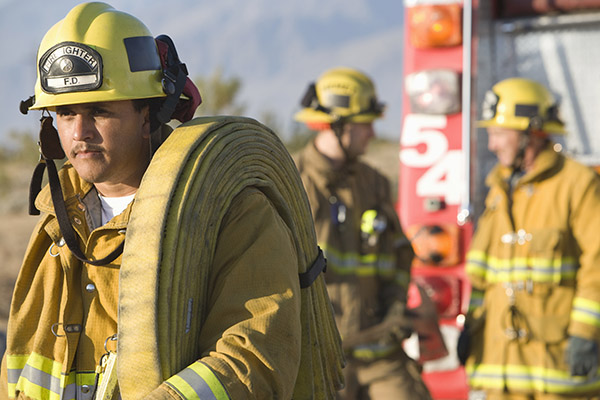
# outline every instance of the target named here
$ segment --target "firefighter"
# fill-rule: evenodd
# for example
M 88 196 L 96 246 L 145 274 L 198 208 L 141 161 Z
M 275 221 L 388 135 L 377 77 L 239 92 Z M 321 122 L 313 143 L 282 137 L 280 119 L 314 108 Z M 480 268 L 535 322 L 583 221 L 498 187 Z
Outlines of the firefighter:
M 600 337 L 600 243 L 597 232 L 600 221 L 600 180 L 593 170 L 561 154 L 548 135 L 565 133 L 554 97 L 546 87 L 529 79 L 511 78 L 498 82 L 485 96 L 480 126 L 487 128 L 489 150 L 497 155 L 498 163 L 485 180 L 489 188 L 485 210 L 479 220 L 467 258 L 466 270 L 473 287 L 466 325 L 459 341 L 458 356 L 465 361 L 471 387 L 484 390 L 489 400 L 504 399 L 584 399 L 597 398 L 600 388 L 598 361 Z
M 313 141 L 306 146 L 296 160 L 311 205 L 319 245 L 325 253 L 328 263 L 326 278 L 327 286 L 348 361 L 345 371 L 346 387 L 339 398 L 346 399 L 430 399 L 429 394 L 421 379 L 418 365 L 404 353 L 402 343 L 410 330 L 410 324 L 405 316 L 407 289 L 410 279 L 410 267 L 414 253 L 402 230 L 392 202 L 389 182 L 384 176 L 360 160 L 374 134 L 373 121 L 382 116 L 384 106 L 377 99 L 374 84 L 368 76 L 355 69 L 340 67 L 325 71 L 314 84 L 310 84 L 301 103 L 303 107 L 295 116 L 296 120 L 305 123 L 308 128 L 317 132 Z
M 191 118 L 201 99 L 168 37 L 154 39 L 143 22 L 104 3 L 84 3 L 75 7 L 46 33 L 38 50 L 35 96 L 23 109 L 42 110 L 41 150 L 45 160 L 40 165 L 48 168 L 51 185 L 40 192 L 33 206 L 43 213 L 33 233 L 15 286 L 7 333 L 7 349 L 2 362 L 0 398 L 39 399 L 67 399 L 118 398 L 119 387 L 100 390 L 111 382 L 110 372 L 118 368 L 119 382 L 125 364 L 114 365 L 114 350 L 119 342 L 119 326 L 124 318 L 145 317 L 151 310 L 139 310 L 136 316 L 118 304 L 126 299 L 130 304 L 137 299 L 119 297 L 120 286 L 126 277 L 119 274 L 124 239 L 143 177 L 152 159 L 155 137 L 168 131 L 166 124 L 172 117 L 185 121 Z M 204 304 L 184 302 L 188 310 L 186 332 L 195 329 L 195 310 L 204 309 L 204 324 L 193 342 L 197 344 L 196 361 L 167 377 L 143 398 L 162 399 L 201 399 L 291 398 L 299 372 L 302 329 L 297 247 L 287 226 L 263 192 L 247 186 L 224 211 L 211 264 L 208 268 L 207 298 Z M 61 158 L 63 149 L 68 161 L 55 177 L 52 158 Z M 156 369 L 163 368 L 175 354 L 163 354 Z M 179 342 L 185 340 L 183 331 L 172 344 L 175 353 Z M 135 332 L 133 342 L 142 341 L 144 332 Z M 53 128 L 50 112 L 55 112 L 57 131 Z M 144 374 L 135 383 L 144 388 Z M 158 220 L 159 215 L 146 215 L 149 221 Z M 145 278 L 144 274 L 133 278 L 141 283 Z M 139 361 L 138 370 L 150 367 Z M 139 392 L 128 397 L 142 398 Z M 154 184 L 166 185 L 165 179 Z

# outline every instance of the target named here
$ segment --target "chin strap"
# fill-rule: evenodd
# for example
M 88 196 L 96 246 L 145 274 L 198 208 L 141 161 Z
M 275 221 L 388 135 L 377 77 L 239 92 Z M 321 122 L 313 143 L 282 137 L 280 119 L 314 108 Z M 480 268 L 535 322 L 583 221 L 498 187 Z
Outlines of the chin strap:
M 330 126 L 336 137 L 337 137 L 338 143 L 344 154 L 345 162 L 349 162 L 353 160 L 351 158 L 347 148 L 344 145 L 342 141 L 342 137 L 344 130 L 344 126 L 346 122 L 346 118 L 338 117 L 334 122 L 330 123 Z

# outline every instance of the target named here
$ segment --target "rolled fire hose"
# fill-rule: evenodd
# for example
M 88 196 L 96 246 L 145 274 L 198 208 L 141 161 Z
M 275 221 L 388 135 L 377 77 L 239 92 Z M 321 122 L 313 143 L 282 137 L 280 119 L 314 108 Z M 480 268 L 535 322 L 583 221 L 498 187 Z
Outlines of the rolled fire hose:
M 177 128 L 157 150 L 139 188 L 128 226 L 120 274 L 118 354 L 118 379 L 122 397 L 126 399 L 142 398 L 171 376 L 196 361 L 200 354 L 196 340 L 205 315 L 200 315 L 189 324 L 184 317 L 192 301 L 196 312 L 206 311 L 207 282 L 220 224 L 232 201 L 244 188 L 251 186 L 258 188 L 271 200 L 295 239 L 299 260 L 298 273 L 304 273 L 317 258 L 318 248 L 308 200 L 293 160 L 275 133 L 252 119 L 240 117 L 205 117 L 195 119 Z M 342 370 L 344 362 L 340 337 L 336 327 L 322 273 L 310 286 L 301 290 L 302 348 L 299 373 L 294 390 L 294 399 L 332 398 L 343 383 Z

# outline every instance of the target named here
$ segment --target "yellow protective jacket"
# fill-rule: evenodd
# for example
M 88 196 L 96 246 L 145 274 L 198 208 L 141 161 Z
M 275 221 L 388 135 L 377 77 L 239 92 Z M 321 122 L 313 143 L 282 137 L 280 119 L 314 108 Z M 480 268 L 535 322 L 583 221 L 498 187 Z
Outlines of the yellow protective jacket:
M 333 169 L 329 160 L 316 150 L 312 142 L 297 157 L 296 162 L 311 205 L 319 245 L 324 251 L 327 261 L 326 283 L 340 333 L 343 340 L 351 338 L 360 332 L 381 323 L 386 317 L 401 316 L 405 306 L 407 288 L 410 278 L 410 266 L 414 254 L 409 242 L 403 233 L 391 199 L 389 181 L 370 166 L 358 161 L 347 163 L 340 169 Z M 395 338 L 388 332 L 368 343 L 363 343 L 352 351 L 349 355 L 365 360 L 375 360 L 386 356 L 394 357 L 399 356 L 401 337 Z M 375 214 L 385 221 L 385 229 L 379 231 L 372 222 Z
M 508 389 L 512 392 L 570 394 L 599 393 L 600 378 L 571 377 L 565 357 L 568 336 L 572 335 L 600 342 L 600 195 L 600 179 L 592 170 L 553 151 L 551 144 L 536 157 L 533 169 L 518 180 L 510 194 L 508 182 L 511 173 L 509 169 L 498 166 L 488 175 L 487 183 L 490 187 L 485 210 L 479 221 L 467 259 L 466 270 L 474 286 L 467 323 L 473 335 L 473 345 L 467 368 L 472 387 L 493 390 Z
M 197 362 L 168 379 L 151 394 L 152 399 L 207 398 L 259 398 L 290 398 L 298 372 L 301 342 L 300 295 L 295 247 L 288 229 L 266 197 L 256 189 L 246 188 L 235 198 L 223 221 L 210 274 L 210 294 L 204 326 L 198 339 L 203 350 Z M 7 333 L 7 349 L 2 363 L 0 398 L 39 399 L 87 399 L 92 395 L 95 379 L 95 369 L 104 353 L 106 339 L 118 332 L 117 319 L 120 257 L 108 265 L 98 267 L 80 263 L 64 245 L 47 186 L 37 198 L 36 205 L 44 213 L 32 235 L 15 288 Z M 99 228 L 99 201 L 92 185 L 80 179 L 73 168 L 68 164 L 59 172 L 69 215 L 80 240 L 81 247 L 88 258 L 98 259 L 104 257 L 120 244 L 125 235 L 132 205 L 105 225 Z M 108 350 L 114 350 L 114 343 L 107 342 Z

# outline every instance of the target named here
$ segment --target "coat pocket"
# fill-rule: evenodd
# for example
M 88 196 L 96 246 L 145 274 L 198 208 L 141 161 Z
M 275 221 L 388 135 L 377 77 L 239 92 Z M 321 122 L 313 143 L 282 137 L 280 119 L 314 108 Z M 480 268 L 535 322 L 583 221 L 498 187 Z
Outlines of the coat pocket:
M 576 276 L 577 268 L 576 258 L 567 256 L 568 237 L 565 231 L 558 229 L 543 229 L 541 230 L 532 230 L 530 245 L 528 253 L 528 262 L 529 266 L 532 270 L 532 280 L 535 282 L 558 285 L 574 281 Z
M 540 256 L 553 256 L 556 251 L 560 248 L 560 245 L 563 234 L 562 230 L 558 229 L 540 229 L 540 230 L 531 230 L 531 240 L 530 249 L 531 253 Z
M 528 326 L 532 339 L 548 344 L 556 344 L 566 339 L 568 334 L 567 332 L 570 319 L 571 307 L 574 295 L 574 287 L 555 286 L 553 287 L 547 287 L 547 290 L 534 290 L 534 294 L 527 294 L 523 293 L 521 299 L 517 298 L 517 301 L 526 317 Z

